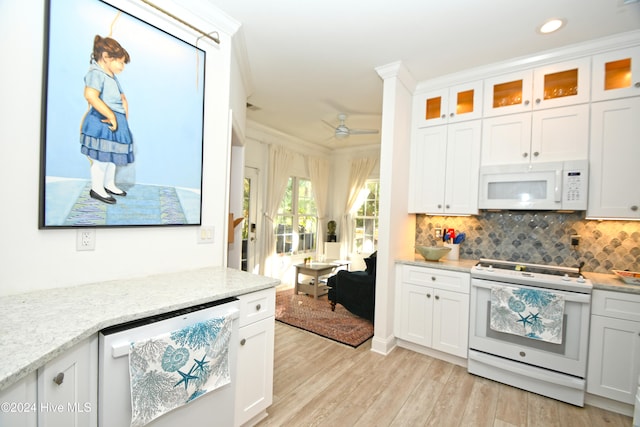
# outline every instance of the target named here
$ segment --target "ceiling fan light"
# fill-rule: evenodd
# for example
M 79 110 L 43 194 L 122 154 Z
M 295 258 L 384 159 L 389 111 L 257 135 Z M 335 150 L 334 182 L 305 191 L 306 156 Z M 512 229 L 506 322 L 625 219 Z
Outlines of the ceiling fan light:
M 344 139 L 348 137 L 349 135 L 349 133 L 348 132 L 344 132 L 337 130 L 336 129 L 335 136 L 338 139 Z

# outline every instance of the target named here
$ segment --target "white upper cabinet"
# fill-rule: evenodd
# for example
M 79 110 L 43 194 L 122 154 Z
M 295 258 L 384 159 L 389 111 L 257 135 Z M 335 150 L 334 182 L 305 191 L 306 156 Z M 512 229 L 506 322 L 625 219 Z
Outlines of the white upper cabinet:
M 553 64 L 535 69 L 512 73 L 491 78 L 485 80 L 483 116 L 487 117 L 523 112 L 539 109 L 565 106 L 589 102 L 590 96 L 590 58 L 584 58 L 571 61 Z
M 478 186 L 478 178 L 480 158 L 481 132 L 481 120 L 476 120 L 448 125 L 415 130 L 411 150 L 409 194 L 409 213 L 418 213 L 460 215 L 477 214 Z
M 640 97 L 633 97 L 601 102 L 594 102 L 591 107 L 591 134 L 590 157 L 589 192 L 587 218 L 640 219 L 640 169 L 637 164 L 640 159 Z
M 417 127 L 424 127 L 458 122 L 466 120 L 476 119 L 481 117 L 482 99 L 482 81 L 480 80 L 422 94 L 417 94 L 414 98 L 414 105 L 413 110 L 415 115 L 414 119 Z
M 598 101 L 640 95 L 640 46 L 636 46 L 630 48 L 618 50 L 593 56 L 592 101 Z
M 495 165 L 572 160 L 588 158 L 589 136 L 589 104 L 584 104 L 567 107 L 548 109 L 527 113 L 515 114 L 488 118 L 483 121 L 482 154 L 481 165 Z

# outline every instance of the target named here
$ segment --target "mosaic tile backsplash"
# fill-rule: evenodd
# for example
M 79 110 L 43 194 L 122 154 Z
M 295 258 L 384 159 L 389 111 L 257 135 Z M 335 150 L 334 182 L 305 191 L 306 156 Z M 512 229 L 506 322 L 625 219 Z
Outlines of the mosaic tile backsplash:
M 640 221 L 596 221 L 584 219 L 584 213 L 567 213 L 528 211 L 503 211 L 499 212 L 484 212 L 478 216 L 468 217 L 452 217 L 416 215 L 416 245 L 434 245 L 443 243 L 435 240 L 435 228 L 453 228 L 458 232 L 464 231 L 467 239 L 460 245 L 460 258 L 467 259 L 490 258 L 541 264 L 577 267 L 584 261 L 582 270 L 587 272 L 610 273 L 610 269 L 640 271 Z M 579 245 L 575 247 L 571 245 L 571 235 L 580 235 Z

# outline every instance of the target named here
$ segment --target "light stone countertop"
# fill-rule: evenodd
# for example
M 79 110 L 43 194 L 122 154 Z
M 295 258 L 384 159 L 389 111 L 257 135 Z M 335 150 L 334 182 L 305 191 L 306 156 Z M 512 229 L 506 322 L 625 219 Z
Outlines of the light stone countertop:
M 0 392 L 80 342 L 107 327 L 192 306 L 274 287 L 279 284 L 280 280 L 222 267 L 211 267 L 201 269 L 136 278 L 116 280 L 64 288 L 50 289 L 0 297 Z
M 640 286 L 636 285 L 630 285 L 626 284 L 614 274 L 610 274 L 583 272 L 584 277 L 590 279 L 593 285 L 593 289 L 638 294 L 640 294 Z M 410 265 L 414 265 L 469 273 L 472 267 L 476 265 L 478 261 L 469 259 L 461 259 L 457 261 L 451 261 L 444 259 L 437 261 L 427 261 L 417 255 L 414 260 L 404 259 L 396 260 L 396 263 Z

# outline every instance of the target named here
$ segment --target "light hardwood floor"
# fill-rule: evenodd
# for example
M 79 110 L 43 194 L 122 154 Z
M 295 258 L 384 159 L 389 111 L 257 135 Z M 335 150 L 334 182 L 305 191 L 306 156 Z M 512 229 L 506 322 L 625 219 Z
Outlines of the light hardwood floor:
M 269 416 L 258 426 L 439 426 L 484 426 L 505 427 L 509 426 L 542 427 L 564 426 L 589 427 L 628 427 L 632 425 L 631 418 L 589 406 L 580 408 L 469 374 L 464 368 L 398 347 L 386 357 L 370 351 L 370 341 L 354 349 L 280 323 L 276 322 L 275 348 L 274 403 L 268 410 Z

